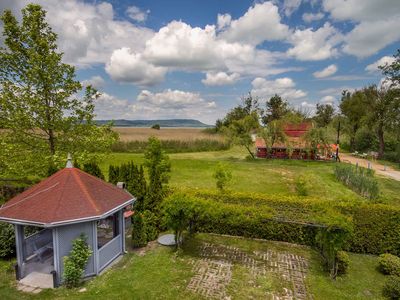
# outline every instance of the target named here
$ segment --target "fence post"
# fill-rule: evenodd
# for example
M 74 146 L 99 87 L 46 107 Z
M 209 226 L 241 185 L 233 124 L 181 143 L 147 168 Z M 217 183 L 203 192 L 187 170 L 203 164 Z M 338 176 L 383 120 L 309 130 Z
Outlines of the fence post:
M 53 287 L 56 288 L 58 287 L 57 276 L 57 274 L 55 270 L 54 270 L 50 272 L 52 274 L 53 278 Z

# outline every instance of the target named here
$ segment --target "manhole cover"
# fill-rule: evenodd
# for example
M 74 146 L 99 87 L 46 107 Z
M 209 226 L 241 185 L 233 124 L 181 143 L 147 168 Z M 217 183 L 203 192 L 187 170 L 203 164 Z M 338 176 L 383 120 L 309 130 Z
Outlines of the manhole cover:
M 167 246 L 172 246 L 176 245 L 175 240 L 175 235 L 173 234 L 167 234 L 160 236 L 157 240 L 159 244 Z

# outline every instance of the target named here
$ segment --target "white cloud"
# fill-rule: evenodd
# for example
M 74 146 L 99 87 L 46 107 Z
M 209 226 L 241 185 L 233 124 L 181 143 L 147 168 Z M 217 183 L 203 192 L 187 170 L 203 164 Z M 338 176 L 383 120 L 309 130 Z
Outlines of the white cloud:
M 275 94 L 279 95 L 285 99 L 289 100 L 293 100 L 302 98 L 306 96 L 306 92 L 295 88 L 295 82 L 290 78 L 284 77 L 286 78 L 280 78 L 273 80 L 269 80 L 262 78 L 258 77 L 253 80 L 251 84 L 252 84 L 252 88 L 251 93 L 254 95 L 259 97 L 263 99 L 268 99 Z
M 392 16 L 400 13 L 400 6 L 398 0 L 386 0 L 382 1 L 370 0 L 323 0 L 322 5 L 325 11 L 329 12 L 333 18 L 340 21 L 350 20 L 359 21 L 378 20 L 385 19 Z
M 121 48 L 113 52 L 109 61 L 106 66 L 106 71 L 111 77 L 114 80 L 122 82 L 133 83 L 142 86 L 150 86 L 158 83 L 164 80 L 164 77 L 167 71 L 167 68 L 155 66 L 144 60 L 141 54 L 135 53 L 129 48 Z
M 207 72 L 206 74 L 206 78 L 202 80 L 202 83 L 209 86 L 213 86 L 230 85 L 234 84 L 240 77 L 241 76 L 237 73 L 228 74 L 224 72 Z
M 139 8 L 140 7 L 133 6 L 131 6 L 127 8 L 126 12 L 129 17 L 133 20 L 139 22 L 145 22 L 147 19 L 148 15 L 150 12 L 150 10 L 144 11 Z
M 314 72 L 313 74 L 315 78 L 322 78 L 330 76 L 336 73 L 337 71 L 337 66 L 333 64 L 332 64 L 320 71 Z
M 289 17 L 292 13 L 298 9 L 301 4 L 302 0 L 284 0 L 283 3 L 283 8 L 285 15 Z
M 131 107 L 134 114 L 139 115 L 143 118 L 173 118 L 179 116 L 179 118 L 191 118 L 203 120 L 206 122 L 213 122 L 216 118 L 218 111 L 215 101 L 204 100 L 199 93 L 194 93 L 185 91 L 168 89 L 161 92 L 156 93 L 146 90 L 142 90 L 137 97 L 137 102 Z
M 128 119 L 132 118 L 130 111 L 131 109 L 128 100 L 118 98 L 112 95 L 106 93 L 102 93 L 95 103 L 95 111 L 96 119 Z
M 330 95 L 326 95 L 328 96 L 325 96 L 320 99 L 320 103 L 324 104 L 328 104 L 332 105 L 336 102 L 336 98 Z
M 314 14 L 312 13 L 304 13 L 302 17 L 303 21 L 307 23 L 312 23 L 310 22 L 317 21 L 323 19 L 325 15 L 323 13 L 319 12 Z
M 265 2 L 263 3 L 258 3 L 248 9 L 248 10 L 243 16 L 236 20 L 232 20 L 224 32 L 221 33 L 221 38 L 225 39 L 230 42 L 237 42 L 255 45 L 267 40 L 269 41 L 285 39 L 289 34 L 289 29 L 287 25 L 281 23 L 281 19 L 278 11 L 278 7 L 271 2 Z
M 217 106 L 215 102 L 206 100 L 198 93 L 188 92 L 177 90 L 172 90 L 168 89 L 161 92 L 156 93 L 146 90 L 142 90 L 138 95 L 136 99 L 131 100 L 122 99 L 104 92 L 96 101 L 96 105 L 95 109 L 96 119 L 159 119 L 178 118 L 191 118 L 200 120 L 207 123 L 212 124 L 218 116 L 220 118 L 221 110 Z
M 236 42 L 229 42 L 217 36 L 215 26 L 208 25 L 205 28 L 193 27 L 181 21 L 174 21 L 161 28 L 151 39 L 146 42 L 146 47 L 143 53 L 143 58 L 155 65 L 167 67 L 176 70 L 216 72 L 226 72 L 262 76 L 284 72 L 286 69 L 274 67 L 278 59 L 284 56 L 278 53 L 272 53 L 266 50 L 258 50 L 253 46 Z
M 231 21 L 231 15 L 227 14 L 218 14 L 217 19 L 217 26 L 218 30 L 221 30 L 230 25 Z
M 100 76 L 94 76 L 89 79 L 85 80 L 84 80 L 80 83 L 84 86 L 86 86 L 90 85 L 94 88 L 99 90 L 99 89 L 103 88 L 105 83 L 104 79 Z
M 91 3 L 75 0 L 62 1 L 42 0 L 19 0 L 6 2 L 0 1 L 0 12 L 4 8 L 11 9 L 14 14 L 20 16 L 20 9 L 31 2 L 40 3 L 47 12 L 46 19 L 52 28 L 58 35 L 58 39 L 57 43 L 59 48 L 64 53 L 64 61 L 77 66 L 83 67 L 98 63 L 106 63 L 114 50 L 123 47 L 129 47 L 135 51 L 143 51 L 146 40 L 153 36 L 153 30 L 146 28 L 137 26 L 129 22 L 115 18 L 115 14 L 112 5 L 106 2 L 95 3 Z
M 323 7 L 326 12 L 329 12 L 332 18 L 339 21 L 351 21 L 357 23 L 354 27 L 345 37 L 345 44 L 343 48 L 343 52 L 362 58 L 372 55 L 388 45 L 400 40 L 400 31 L 396 30 L 400 23 L 400 6 L 398 0 L 385 0 L 384 2 L 372 0 L 323 0 Z
M 295 46 L 287 51 L 287 54 L 296 58 L 300 60 L 322 60 L 330 58 L 338 55 L 338 51 L 335 47 L 342 41 L 342 37 L 340 33 L 333 27 L 329 23 L 325 23 L 324 26 L 314 31 L 310 28 L 303 30 L 298 29 L 290 36 L 288 41 Z
M 346 35 L 345 39 L 346 43 L 343 48 L 343 51 L 361 58 L 367 57 L 378 52 L 378 51 L 395 42 L 400 40 L 400 30 L 395 30 L 399 27 L 400 21 L 400 14 L 399 16 L 387 19 L 376 21 L 371 21 L 363 22 L 356 26 L 351 32 Z
M 369 72 L 370 73 L 381 72 L 381 70 L 377 67 L 382 66 L 383 66 L 387 64 L 392 64 L 395 60 L 395 58 L 391 56 L 383 56 L 383 57 L 373 63 L 366 66 L 365 70 Z

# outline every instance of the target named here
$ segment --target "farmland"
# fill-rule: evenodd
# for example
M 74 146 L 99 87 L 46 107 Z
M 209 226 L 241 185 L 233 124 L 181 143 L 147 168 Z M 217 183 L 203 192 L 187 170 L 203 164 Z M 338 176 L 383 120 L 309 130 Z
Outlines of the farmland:
M 219 135 L 206 133 L 204 129 L 190 128 L 162 128 L 159 130 L 149 128 L 115 127 L 112 129 L 117 132 L 120 136 L 120 140 L 125 142 L 130 141 L 146 141 L 149 136 L 154 136 L 161 140 L 171 140 L 190 141 L 198 139 L 218 140 L 219 141 L 223 140 L 223 137 Z

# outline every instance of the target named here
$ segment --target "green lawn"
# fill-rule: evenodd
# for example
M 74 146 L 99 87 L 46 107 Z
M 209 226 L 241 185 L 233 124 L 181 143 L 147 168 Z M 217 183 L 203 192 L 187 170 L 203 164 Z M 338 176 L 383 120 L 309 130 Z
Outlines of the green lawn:
M 254 192 L 268 194 L 294 195 L 295 191 L 294 181 L 297 176 L 302 175 L 307 176 L 309 183 L 309 195 L 331 200 L 352 198 L 361 199 L 358 195 L 336 180 L 333 173 L 334 163 L 328 162 L 284 160 L 271 160 L 259 159 L 251 161 L 246 159 L 246 152 L 237 147 L 227 151 L 192 153 L 170 154 L 172 169 L 170 182 L 171 186 L 191 188 L 208 189 L 215 188 L 215 181 L 213 177 L 213 173 L 217 163 L 223 161 L 232 171 L 233 178 L 228 188 L 235 191 L 246 192 Z M 400 204 L 400 183 L 394 180 L 378 177 L 382 193 L 381 202 Z M 118 164 L 132 160 L 139 164 L 143 163 L 143 154 L 112 153 L 101 164 L 102 171 L 107 174 L 109 164 Z
M 351 263 L 348 275 L 333 281 L 322 271 L 319 254 L 313 250 L 307 247 L 284 243 L 218 236 L 205 234 L 199 234 L 193 239 L 187 240 L 182 251 L 176 252 L 169 248 L 159 246 L 142 256 L 135 253 L 129 253 L 116 265 L 104 274 L 84 283 L 85 292 L 79 292 L 79 289 L 68 290 L 62 287 L 55 290 L 46 290 L 37 295 L 18 292 L 15 288 L 14 276 L 11 262 L 0 260 L 0 299 L 170 299 L 205 299 L 196 292 L 189 291 L 187 287 L 191 279 L 195 274 L 193 267 L 201 258 L 201 246 L 205 243 L 219 247 L 228 253 L 233 247 L 242 254 L 237 257 L 252 256 L 256 251 L 264 253 L 271 251 L 278 253 L 287 253 L 304 257 L 309 263 L 309 269 L 304 283 L 308 294 L 312 294 L 314 299 L 381 299 L 381 290 L 385 277 L 376 271 L 377 261 L 376 256 L 350 254 Z M 231 264 L 232 276 L 223 288 L 232 299 L 258 299 L 265 298 L 268 293 L 280 292 L 285 285 L 283 279 L 270 271 L 263 275 L 254 275 L 243 260 L 239 259 Z

